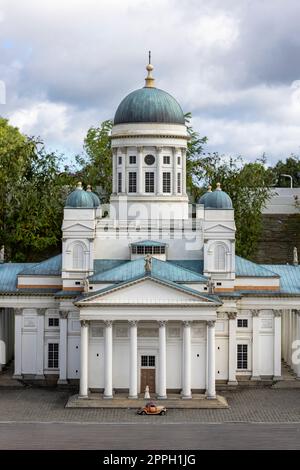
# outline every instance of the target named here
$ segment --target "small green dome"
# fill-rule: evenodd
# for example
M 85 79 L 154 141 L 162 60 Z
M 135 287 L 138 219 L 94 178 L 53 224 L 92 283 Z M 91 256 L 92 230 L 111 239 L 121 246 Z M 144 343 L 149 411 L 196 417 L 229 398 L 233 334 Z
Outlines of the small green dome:
M 91 187 L 89 184 L 87 187 L 87 191 L 90 196 L 92 197 L 93 201 L 94 207 L 99 207 L 101 203 L 100 204 L 100 200 L 96 193 L 92 192 Z
M 211 186 L 208 186 L 208 191 L 201 196 L 197 202 L 197 204 L 204 204 L 206 199 L 207 198 L 209 194 L 211 194 L 212 191 L 210 190 L 212 189 Z
M 75 190 L 68 195 L 65 206 L 67 208 L 92 208 L 94 207 L 94 203 L 93 198 L 89 192 L 83 190 L 82 185 L 81 183 L 78 183 L 76 190 Z
M 231 199 L 227 193 L 221 190 L 220 185 L 220 183 L 217 184 L 217 188 L 214 192 L 206 193 L 206 198 L 204 199 L 204 203 L 205 209 L 233 209 L 233 207 Z
M 134 91 L 125 97 L 117 108 L 114 119 L 114 125 L 118 124 L 133 123 L 164 123 L 185 125 L 185 121 L 183 112 L 177 101 L 168 93 L 160 89 L 146 86 L 146 87 Z

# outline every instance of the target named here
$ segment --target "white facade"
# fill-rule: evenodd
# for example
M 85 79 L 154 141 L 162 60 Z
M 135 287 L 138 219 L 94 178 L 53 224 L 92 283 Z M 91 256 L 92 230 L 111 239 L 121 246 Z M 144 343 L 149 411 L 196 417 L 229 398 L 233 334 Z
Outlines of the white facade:
M 202 203 L 196 207 L 196 218 L 192 217 L 186 192 L 186 166 L 187 132 L 183 124 L 151 123 L 116 124 L 112 131 L 113 190 L 108 216 L 103 217 L 104 207 L 65 207 L 62 228 L 62 265 L 53 269 L 53 259 L 19 273 L 15 291 L 0 294 L 0 328 L 0 365 L 10 360 L 12 343 L 7 333 L 4 339 L 4 312 L 9 312 L 10 323 L 14 325 L 14 344 L 15 378 L 31 380 L 57 380 L 60 385 L 78 381 L 80 397 L 87 397 L 91 390 L 102 391 L 104 398 L 112 398 L 117 391 L 125 391 L 133 400 L 149 385 L 152 393 L 164 400 L 171 391 L 181 393 L 183 399 L 189 399 L 197 391 L 205 392 L 208 399 L 215 398 L 217 384 L 237 385 L 240 380 L 280 379 L 281 373 L 281 358 L 285 359 L 292 367 L 292 342 L 300 336 L 300 301 L 297 295 L 281 295 L 280 276 L 245 260 L 239 261 L 235 254 L 235 226 L 233 209 L 207 208 Z M 295 366 L 296 373 L 300 376 L 300 368 Z

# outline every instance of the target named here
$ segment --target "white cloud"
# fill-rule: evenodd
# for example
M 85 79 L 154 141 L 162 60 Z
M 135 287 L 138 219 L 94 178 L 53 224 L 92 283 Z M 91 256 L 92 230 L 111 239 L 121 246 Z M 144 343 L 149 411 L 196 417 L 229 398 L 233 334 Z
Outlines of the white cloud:
M 152 49 L 157 86 L 167 90 L 177 98 L 184 110 L 193 112 L 195 125 L 201 134 L 209 136 L 209 149 L 227 153 L 242 154 L 251 159 L 265 152 L 275 159 L 297 151 L 300 132 L 300 90 L 298 83 L 300 76 L 298 23 L 300 4 L 295 0 L 285 0 L 284 5 L 277 0 L 243 2 L 215 0 L 100 0 L 85 0 L 40 2 L 33 0 L 22 2 L 2 0 L 0 15 L 0 78 L 6 85 L 7 105 L 1 105 L 0 112 L 8 117 L 26 133 L 41 136 L 51 148 L 59 148 L 71 154 L 81 151 L 83 138 L 91 125 L 97 125 L 101 120 L 113 117 L 117 105 L 128 92 L 143 85 L 148 50 Z

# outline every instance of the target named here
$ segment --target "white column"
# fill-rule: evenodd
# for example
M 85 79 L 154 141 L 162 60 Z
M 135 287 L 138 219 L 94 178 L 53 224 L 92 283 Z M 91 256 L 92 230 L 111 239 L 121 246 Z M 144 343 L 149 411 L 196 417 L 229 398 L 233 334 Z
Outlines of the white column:
M 104 370 L 105 368 L 105 381 L 104 398 L 109 399 L 113 398 L 112 379 L 112 325 L 112 321 L 105 321 L 105 351 L 104 355 L 105 365 Z
M 58 384 L 68 384 L 67 377 L 67 362 L 68 340 L 68 311 L 60 311 L 60 332 L 59 355 L 59 365 L 60 373 L 59 377 Z
M 130 362 L 129 367 L 130 371 L 129 396 L 130 399 L 134 399 L 138 398 L 137 383 L 137 326 L 137 321 L 129 321 L 130 329 L 130 356 L 129 360 Z
M 22 332 L 23 310 L 18 308 L 14 309 L 15 317 L 15 341 L 14 364 L 14 376 L 12 376 L 16 379 L 21 379 L 22 377 Z
M 296 328 L 296 348 L 293 350 L 295 355 L 295 349 L 298 350 L 297 351 L 296 356 L 296 360 L 298 363 L 295 367 L 295 371 L 297 375 L 297 379 L 300 380 L 300 310 L 296 310 L 296 317 L 297 321 Z
M 121 164 L 122 172 L 122 193 L 128 193 L 127 176 L 126 172 L 127 173 L 126 169 L 127 165 L 126 166 L 127 155 L 127 151 L 126 147 L 122 147 L 122 166 Z
M 259 369 L 259 314 L 259 310 L 253 310 L 251 311 L 252 315 L 252 373 L 251 380 L 261 380 Z
M 186 150 L 182 150 L 182 194 L 185 195 L 186 195 Z
M 180 150 L 180 148 L 174 148 L 173 151 L 173 174 L 172 189 L 172 193 L 173 195 L 177 195 L 177 156 L 181 155 Z
M 37 309 L 37 311 L 38 316 L 37 317 L 37 339 L 36 362 L 36 374 L 35 379 L 39 380 L 43 380 L 44 378 L 44 333 L 45 313 L 46 309 L 42 308 Z
M 274 349 L 273 353 L 274 357 L 274 367 L 273 380 L 277 380 L 281 379 L 281 321 L 282 311 L 280 310 L 273 310 L 274 318 Z
M 289 324 L 288 329 L 289 327 L 289 336 L 288 347 L 289 345 L 288 352 L 288 359 L 287 361 L 289 366 L 291 367 L 292 365 L 292 347 L 293 329 L 293 314 L 292 310 L 290 310 L 288 320 Z
M 159 324 L 159 374 L 158 399 L 167 399 L 166 386 L 166 321 L 160 321 Z
M 191 387 L 191 327 L 190 322 L 184 320 L 183 325 L 183 378 L 182 399 L 188 399 L 192 398 Z
M 113 171 L 112 190 L 113 194 L 116 194 L 117 192 L 117 150 L 115 147 L 112 151 L 112 156 L 113 162 L 112 160 Z
M 81 349 L 80 354 L 81 358 L 80 377 L 80 398 L 88 398 L 88 348 L 89 326 L 89 322 L 85 320 L 81 320 Z
M 143 147 L 138 147 L 137 150 L 137 163 L 138 167 L 137 184 L 137 190 L 138 194 L 144 194 L 144 188 L 143 173 L 144 155 L 143 151 Z
M 157 156 L 156 173 L 156 194 L 158 195 L 162 195 L 163 193 L 163 178 L 162 174 L 163 154 L 163 148 L 159 147 L 156 148 L 157 152 Z
M 215 321 L 207 321 L 207 338 L 208 368 L 208 377 L 207 386 L 206 399 L 216 399 L 215 376 Z
M 229 332 L 229 359 L 228 382 L 229 385 L 237 385 L 238 383 L 236 379 L 237 359 L 237 351 L 236 332 L 237 322 L 236 318 L 237 316 L 236 312 L 228 312 Z

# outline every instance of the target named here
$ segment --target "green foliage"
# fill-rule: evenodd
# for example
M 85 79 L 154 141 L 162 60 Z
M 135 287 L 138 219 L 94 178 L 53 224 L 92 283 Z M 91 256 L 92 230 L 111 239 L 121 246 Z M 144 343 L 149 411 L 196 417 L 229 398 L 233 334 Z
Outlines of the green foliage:
M 0 119 L 0 179 L 1 183 L 0 245 L 5 244 L 6 260 L 15 261 L 37 261 L 61 250 L 61 227 L 64 202 L 68 186 L 74 180 L 69 174 L 69 167 L 61 172 L 61 158 L 53 153 L 47 153 L 42 143 L 37 140 L 22 135 L 17 128 L 10 126 L 6 120 Z
M 290 178 L 285 177 L 281 176 L 284 174 L 292 176 L 293 182 L 293 187 L 300 187 L 300 160 L 298 156 L 292 154 L 292 155 L 285 160 L 279 160 L 275 166 L 269 170 L 271 174 L 273 174 L 274 183 L 278 187 L 290 187 Z
M 93 127 L 88 130 L 87 135 L 84 141 L 85 156 L 77 157 L 77 162 L 81 167 L 80 173 L 83 183 L 92 185 L 94 191 L 98 192 L 103 202 L 108 202 L 112 189 L 112 155 L 110 133 L 113 124 L 111 120 L 107 120 L 101 123 L 100 127 Z

